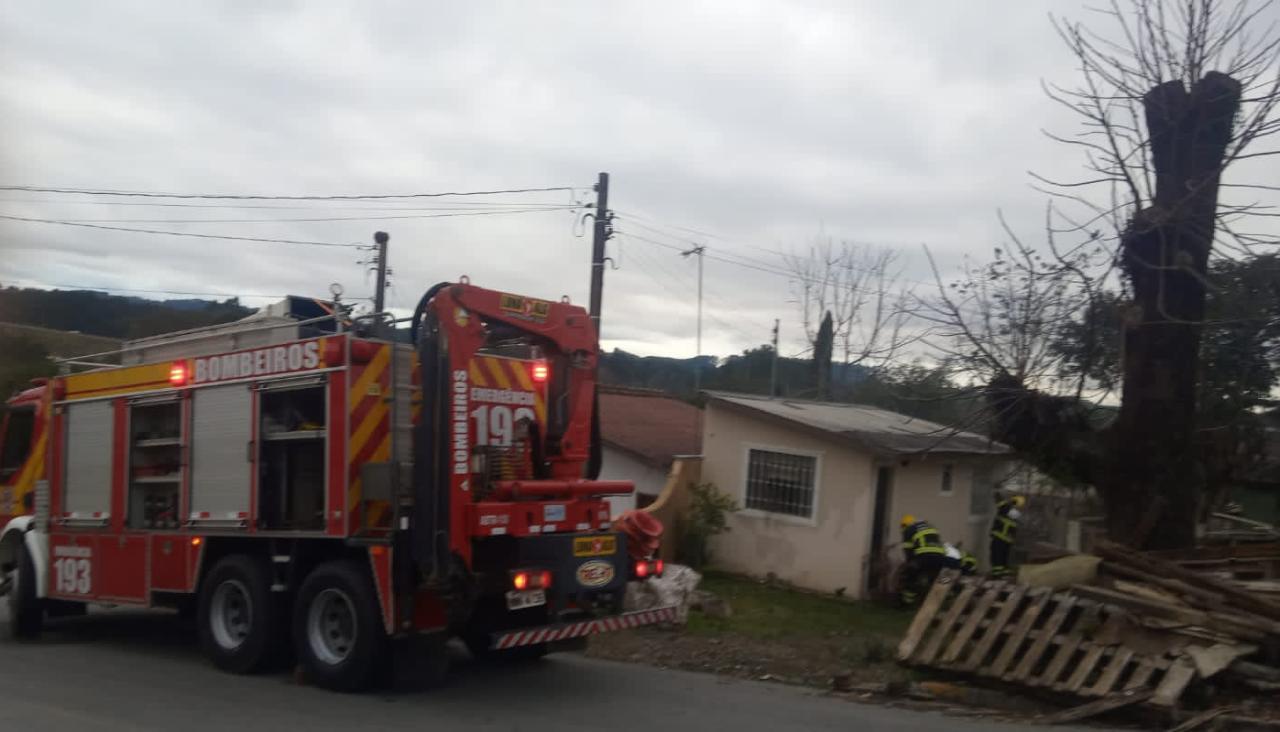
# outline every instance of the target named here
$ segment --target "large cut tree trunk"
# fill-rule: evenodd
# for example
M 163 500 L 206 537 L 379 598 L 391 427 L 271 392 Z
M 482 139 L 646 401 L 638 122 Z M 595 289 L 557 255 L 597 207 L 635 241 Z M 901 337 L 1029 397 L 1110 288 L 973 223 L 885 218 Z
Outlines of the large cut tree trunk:
M 1240 96 L 1240 85 L 1229 77 L 1211 71 L 1188 92 L 1181 82 L 1169 82 L 1152 89 L 1143 99 L 1156 184 L 1153 204 L 1135 215 L 1122 241 L 1122 262 L 1133 288 L 1133 304 L 1124 324 L 1123 387 L 1120 413 L 1111 433 L 1110 458 L 1098 484 L 1107 505 L 1108 531 L 1113 539 L 1154 548 L 1189 546 L 1194 543 L 1195 523 L 1203 479 L 1195 458 L 1194 437 L 1200 336 L 1205 307 L 1204 279 L 1213 242 L 1219 178 Z

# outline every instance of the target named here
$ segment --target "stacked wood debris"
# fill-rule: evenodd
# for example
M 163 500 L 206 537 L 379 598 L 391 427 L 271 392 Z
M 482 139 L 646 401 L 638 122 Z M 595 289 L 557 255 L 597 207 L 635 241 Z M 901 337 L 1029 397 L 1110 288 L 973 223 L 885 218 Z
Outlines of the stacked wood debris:
M 1173 711 L 1185 707 L 1203 707 L 1205 720 L 1226 716 L 1225 706 L 1247 701 L 1254 713 L 1267 714 L 1265 700 L 1280 691 L 1280 596 L 1270 591 L 1280 573 L 1280 546 L 1272 544 L 1275 554 L 1257 544 L 1242 551 L 1201 552 L 1189 558 L 1142 553 L 1117 544 L 1099 543 L 1091 556 L 1071 555 L 1020 574 L 1020 584 L 964 577 L 945 571 L 934 584 L 898 649 L 902 663 L 1011 684 L 1053 696 L 1076 707 L 1053 721 L 1068 721 L 1133 705 Z

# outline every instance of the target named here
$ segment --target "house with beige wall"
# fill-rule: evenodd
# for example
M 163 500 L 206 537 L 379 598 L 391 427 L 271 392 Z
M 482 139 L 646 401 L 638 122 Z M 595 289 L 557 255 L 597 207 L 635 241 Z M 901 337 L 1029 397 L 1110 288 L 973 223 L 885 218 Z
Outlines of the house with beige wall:
M 991 514 L 992 477 L 1003 474 L 1010 449 L 982 436 L 873 407 L 707 391 L 708 401 L 703 415 L 702 478 L 736 499 L 739 510 L 729 518 L 730 531 L 716 538 L 712 548 L 715 567 L 755 576 L 772 575 L 800 587 L 861 597 L 885 582 L 894 565 L 902 561 L 899 519 L 906 513 L 930 521 L 948 542 L 961 544 L 985 561 L 985 537 Z
M 677 458 L 695 456 L 700 452 L 701 428 L 701 410 L 685 401 L 655 390 L 601 384 L 598 395 L 602 451 L 601 479 L 631 481 L 636 486 L 633 495 L 608 497 L 614 519 L 627 510 L 645 507 L 654 501 L 665 487 L 672 464 Z

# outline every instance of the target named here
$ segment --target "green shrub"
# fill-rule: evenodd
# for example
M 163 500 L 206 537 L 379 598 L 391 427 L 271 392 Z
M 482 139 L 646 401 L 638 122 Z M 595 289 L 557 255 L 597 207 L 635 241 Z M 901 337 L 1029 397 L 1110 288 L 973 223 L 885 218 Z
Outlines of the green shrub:
M 690 485 L 691 500 L 688 514 L 680 522 L 680 539 L 677 553 L 680 561 L 696 569 L 703 569 L 710 561 L 710 538 L 731 530 L 727 524 L 727 514 L 737 510 L 736 502 L 711 483 Z

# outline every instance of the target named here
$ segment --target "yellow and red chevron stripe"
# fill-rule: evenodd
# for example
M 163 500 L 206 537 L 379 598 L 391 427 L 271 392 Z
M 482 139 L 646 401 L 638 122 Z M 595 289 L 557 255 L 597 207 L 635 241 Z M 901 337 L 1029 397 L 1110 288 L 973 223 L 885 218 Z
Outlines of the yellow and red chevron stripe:
M 546 424 L 546 404 L 543 386 L 534 384 L 530 371 L 531 363 L 527 361 L 482 355 L 476 357 L 471 361 L 469 369 L 469 378 L 473 387 L 534 393 L 534 410 L 538 424 Z
M 391 432 L 389 401 L 391 397 L 390 371 L 391 345 L 379 346 L 367 363 L 353 365 L 349 372 L 348 420 L 349 440 L 348 509 L 352 532 L 362 527 L 379 527 L 390 518 L 390 506 L 386 501 L 364 502 L 362 498 L 361 466 L 369 462 L 383 462 L 390 459 Z

